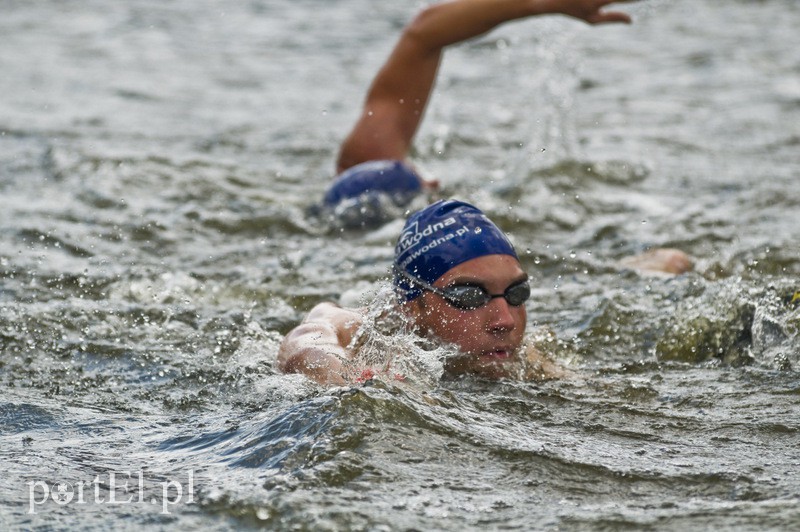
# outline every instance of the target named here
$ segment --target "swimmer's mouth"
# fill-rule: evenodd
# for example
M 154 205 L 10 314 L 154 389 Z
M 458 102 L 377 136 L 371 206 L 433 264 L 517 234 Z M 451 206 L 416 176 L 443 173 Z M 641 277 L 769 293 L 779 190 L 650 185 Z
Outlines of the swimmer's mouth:
M 499 360 L 502 360 L 510 358 L 513 352 L 511 349 L 496 349 L 492 350 L 484 351 L 481 356 L 483 358 L 487 358 Z

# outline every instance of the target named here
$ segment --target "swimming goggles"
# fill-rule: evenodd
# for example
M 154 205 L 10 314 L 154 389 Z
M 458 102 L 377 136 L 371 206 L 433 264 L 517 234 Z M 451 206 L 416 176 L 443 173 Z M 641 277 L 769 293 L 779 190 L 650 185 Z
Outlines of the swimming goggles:
M 473 310 L 488 304 L 493 298 L 503 297 L 509 305 L 514 307 L 522 305 L 530 296 L 530 286 L 527 280 L 521 281 L 510 286 L 501 294 L 491 294 L 482 286 L 467 283 L 451 285 L 440 289 L 412 276 L 406 272 L 395 267 L 395 272 L 421 288 L 442 297 L 449 305 L 461 310 Z

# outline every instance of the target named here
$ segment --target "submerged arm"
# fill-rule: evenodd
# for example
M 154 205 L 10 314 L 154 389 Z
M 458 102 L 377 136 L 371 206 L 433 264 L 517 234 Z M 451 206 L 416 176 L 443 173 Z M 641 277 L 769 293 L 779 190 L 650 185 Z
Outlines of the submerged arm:
M 350 358 L 347 349 L 362 320 L 362 315 L 356 311 L 339 307 L 331 303 L 321 303 L 312 309 L 302 323 L 287 334 L 280 346 L 278 356 L 278 368 L 285 373 L 301 373 L 321 384 L 346 385 L 343 362 Z
M 443 49 L 448 46 L 486 33 L 504 22 L 532 16 L 550 14 L 563 14 L 583 20 L 591 24 L 614 22 L 631 22 L 625 13 L 601 11 L 613 0 L 452 0 L 433 5 L 421 11 L 405 29 L 394 49 L 374 80 L 368 92 L 361 116 L 341 147 L 337 164 L 338 172 L 368 160 L 405 158 L 418 128 L 435 81 Z

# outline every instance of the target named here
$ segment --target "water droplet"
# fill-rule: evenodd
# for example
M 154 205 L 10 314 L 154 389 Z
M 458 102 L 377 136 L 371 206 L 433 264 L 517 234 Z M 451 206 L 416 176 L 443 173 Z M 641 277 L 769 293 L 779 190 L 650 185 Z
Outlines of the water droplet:
M 482 232 L 482 228 L 478 227 L 477 226 L 474 230 L 475 235 L 476 234 L 480 234 Z

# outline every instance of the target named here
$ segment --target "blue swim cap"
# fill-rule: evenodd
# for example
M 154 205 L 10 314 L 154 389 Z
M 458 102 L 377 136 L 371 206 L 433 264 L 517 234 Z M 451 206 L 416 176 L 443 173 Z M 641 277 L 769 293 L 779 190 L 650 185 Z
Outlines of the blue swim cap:
M 390 160 L 379 160 L 362 163 L 350 168 L 339 175 L 324 196 L 322 205 L 313 207 L 312 212 L 328 216 L 335 226 L 350 228 L 373 228 L 397 217 L 399 209 L 407 205 L 422 192 L 422 180 L 410 167 L 400 161 Z
M 334 183 L 325 194 L 323 204 L 328 207 L 334 207 L 348 200 L 354 200 L 360 203 L 368 203 L 374 198 L 381 195 L 388 197 L 396 206 L 403 206 L 407 204 L 422 191 L 422 182 L 419 176 L 410 168 L 400 161 L 388 160 L 381 160 L 362 163 L 350 168 L 339 175 Z
M 471 259 L 494 254 L 510 255 L 518 258 L 513 246 L 506 236 L 482 211 L 470 204 L 454 200 L 441 200 L 417 212 L 408 218 L 395 248 L 394 267 L 405 272 L 410 276 L 431 284 L 452 268 Z M 402 299 L 410 301 L 422 294 L 421 288 L 396 272 L 393 282 Z

